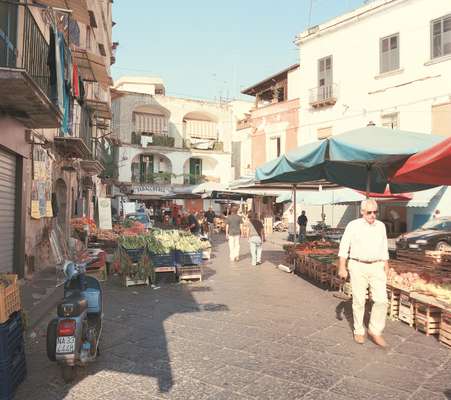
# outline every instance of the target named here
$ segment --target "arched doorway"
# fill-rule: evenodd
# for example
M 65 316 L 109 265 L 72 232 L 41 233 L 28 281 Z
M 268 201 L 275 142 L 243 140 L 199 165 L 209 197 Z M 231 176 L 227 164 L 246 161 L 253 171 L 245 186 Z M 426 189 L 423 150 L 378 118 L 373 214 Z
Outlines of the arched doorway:
M 58 207 L 57 222 L 63 231 L 66 233 L 67 227 L 67 186 L 63 179 L 59 179 L 56 181 L 55 190 Z

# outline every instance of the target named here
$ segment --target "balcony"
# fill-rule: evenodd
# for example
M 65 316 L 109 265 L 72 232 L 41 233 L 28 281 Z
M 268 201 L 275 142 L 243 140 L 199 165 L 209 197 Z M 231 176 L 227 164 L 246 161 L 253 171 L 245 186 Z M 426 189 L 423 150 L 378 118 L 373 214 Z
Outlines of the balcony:
M 133 175 L 132 178 L 132 183 L 139 184 L 171 184 L 171 180 L 173 176 L 173 174 L 169 172 L 158 172 L 158 173 L 138 175 Z
M 62 117 L 60 111 L 51 101 L 50 78 L 50 69 L 47 63 L 49 46 L 28 7 L 17 6 L 13 4 L 3 3 L 2 8 L 2 13 L 5 11 L 8 22 L 6 32 L 2 31 L 3 25 L 0 29 L 0 110 L 20 121 L 28 128 L 58 128 L 61 124 Z
M 316 88 L 310 89 L 310 99 L 309 104 L 314 108 L 318 108 L 322 107 L 333 106 L 337 102 L 338 92 L 338 84 L 331 84 L 333 85 L 321 86 Z
M 155 134 L 148 132 L 132 132 L 131 143 L 137 145 L 144 147 L 154 146 L 167 147 L 173 148 L 175 145 L 175 138 L 167 135 Z
M 102 88 L 98 82 L 90 82 L 85 85 L 86 92 L 85 101 L 87 107 L 91 109 L 93 117 L 97 119 L 110 120 L 112 119 L 112 114 L 109 95 L 107 91 Z
M 223 152 L 224 150 L 224 143 L 219 141 L 207 139 L 202 140 L 196 139 L 184 139 L 184 143 L 183 145 L 185 149 L 199 150 L 214 151 Z
M 206 182 L 206 178 L 204 175 L 190 174 L 184 174 L 183 176 L 185 185 L 197 185 Z
M 81 107 L 74 103 L 74 122 L 71 128 L 71 134 L 67 135 L 62 135 L 54 138 L 54 142 L 57 150 L 64 158 L 75 158 L 79 159 L 92 160 L 92 137 L 91 132 L 90 111 L 85 107 Z

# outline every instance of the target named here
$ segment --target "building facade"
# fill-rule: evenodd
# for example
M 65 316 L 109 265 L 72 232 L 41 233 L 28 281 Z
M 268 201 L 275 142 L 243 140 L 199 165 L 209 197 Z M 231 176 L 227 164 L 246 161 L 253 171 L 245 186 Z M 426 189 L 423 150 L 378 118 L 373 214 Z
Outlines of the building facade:
M 243 94 L 255 97 L 254 107 L 250 110 L 250 115 L 247 119 L 251 129 L 251 152 L 252 156 L 250 168 L 253 172 L 259 165 L 263 164 L 296 147 L 297 143 L 299 124 L 299 111 L 300 105 L 299 94 L 299 87 L 300 71 L 299 64 L 296 64 L 242 91 Z M 241 126 L 246 126 L 246 120 L 240 122 Z
M 356 10 L 309 29 L 299 35 L 295 41 L 299 47 L 302 70 L 299 81 L 302 101 L 305 106 L 299 109 L 300 132 L 299 143 L 305 143 L 349 130 L 365 126 L 371 121 L 380 126 L 447 136 L 451 135 L 451 3 L 446 0 L 429 1 L 425 0 L 376 0 Z
M 208 182 L 226 185 L 232 177 L 231 166 L 231 152 L 232 132 L 234 128 L 232 110 L 229 104 L 180 98 L 165 95 L 164 83 L 158 78 L 131 78 L 125 77 L 116 81 L 113 97 L 113 134 L 118 144 L 116 151 L 117 155 L 117 181 L 124 189 L 129 198 L 153 201 L 158 201 L 163 195 L 186 190 L 190 187 Z M 201 199 L 197 201 L 185 200 L 186 208 L 200 209 L 204 207 Z
M 70 218 L 75 215 L 88 215 L 92 208 L 92 201 L 103 186 L 97 176 L 103 171 L 102 156 L 102 132 L 108 131 L 109 119 L 111 119 L 109 87 L 109 67 L 114 58 L 111 37 L 111 2 L 93 1 L 77 0 L 81 7 L 73 10 L 53 9 L 54 1 L 43 0 L 36 4 L 5 2 L 0 3 L 0 87 L 0 154 L 1 162 L 0 185 L 0 235 L 3 239 L 0 248 L 0 256 L 4 261 L 0 267 L 0 272 L 12 271 L 22 276 L 31 275 L 35 270 L 45 267 L 49 260 L 51 232 L 60 232 L 62 240 L 67 240 L 70 233 Z

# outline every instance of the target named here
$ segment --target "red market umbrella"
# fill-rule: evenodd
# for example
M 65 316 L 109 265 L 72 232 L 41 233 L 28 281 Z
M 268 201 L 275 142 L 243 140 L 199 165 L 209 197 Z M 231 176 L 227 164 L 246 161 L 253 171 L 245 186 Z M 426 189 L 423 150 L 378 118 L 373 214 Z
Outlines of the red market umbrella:
M 403 201 L 407 201 L 412 200 L 413 197 L 411 193 L 391 193 L 388 187 L 388 185 L 384 193 L 369 193 L 368 196 L 370 198 L 375 198 L 373 199 L 384 201 L 382 200 L 390 201 L 388 200 Z M 366 192 L 361 191 L 357 191 L 362 195 L 366 195 Z
M 401 168 L 392 177 L 391 182 L 396 183 L 424 184 L 437 185 L 451 185 L 451 137 L 450 137 L 428 149 L 417 153 L 408 158 Z

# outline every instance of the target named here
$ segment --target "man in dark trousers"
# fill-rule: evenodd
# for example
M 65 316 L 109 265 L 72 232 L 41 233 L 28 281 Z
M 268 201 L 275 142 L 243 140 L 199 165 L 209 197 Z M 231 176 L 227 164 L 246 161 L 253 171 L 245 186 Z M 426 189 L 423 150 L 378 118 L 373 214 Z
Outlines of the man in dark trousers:
M 211 238 L 214 228 L 214 220 L 216 216 L 214 211 L 213 210 L 210 206 L 207 212 L 205 212 L 205 217 L 207 221 L 208 225 L 208 234 L 210 238 Z
M 192 234 L 196 235 L 199 234 L 200 228 L 200 226 L 198 222 L 195 214 L 194 211 L 190 211 L 190 213 L 188 216 L 188 227 Z
M 306 230 L 308 219 L 305 214 L 305 211 L 303 210 L 297 220 L 299 227 L 299 241 L 303 241 L 305 240 Z

